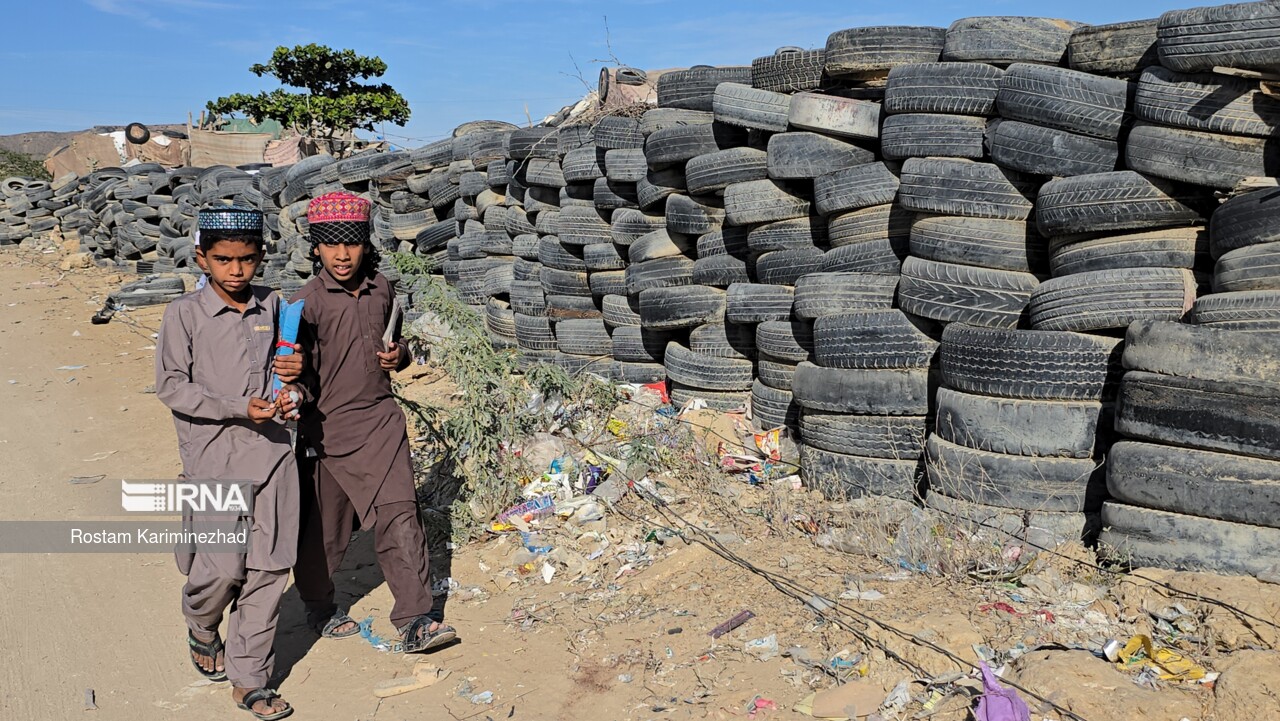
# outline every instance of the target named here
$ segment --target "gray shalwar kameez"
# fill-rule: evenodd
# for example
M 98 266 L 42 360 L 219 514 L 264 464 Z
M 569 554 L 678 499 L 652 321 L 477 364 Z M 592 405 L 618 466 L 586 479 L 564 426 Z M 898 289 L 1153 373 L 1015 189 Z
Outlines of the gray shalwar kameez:
M 296 556 L 299 519 L 298 472 L 287 427 L 275 419 L 259 424 L 247 418 L 250 398 L 270 398 L 271 366 L 275 350 L 279 297 L 268 288 L 254 287 L 244 313 L 223 302 L 211 284 L 172 302 L 165 311 L 156 346 L 156 396 L 173 411 L 184 475 L 189 479 L 251 482 L 254 489 L 253 514 L 247 553 L 178 552 L 178 567 L 188 578 L 182 593 L 183 613 L 191 630 L 216 631 L 225 609 L 231 605 L 224 662 L 229 680 L 240 689 L 265 687 L 273 669 L 273 646 L 280 601 Z M 183 519 L 199 528 L 200 517 Z

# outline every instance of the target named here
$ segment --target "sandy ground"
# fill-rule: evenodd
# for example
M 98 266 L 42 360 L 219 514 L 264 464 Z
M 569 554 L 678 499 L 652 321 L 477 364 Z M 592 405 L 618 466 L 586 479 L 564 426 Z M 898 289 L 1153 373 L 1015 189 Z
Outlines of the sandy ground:
M 695 544 L 644 542 L 652 526 L 609 516 L 610 554 L 577 578 L 503 580 L 519 546 L 508 537 L 458 549 L 447 569 L 462 591 L 447 602 L 447 617 L 463 640 L 426 658 L 450 675 L 429 688 L 383 700 L 373 697 L 375 683 L 409 675 L 416 659 L 381 652 L 362 639 L 320 640 L 303 626 L 303 609 L 292 588 L 284 600 L 277 644 L 276 683 L 302 719 L 578 719 L 807 718 L 792 708 L 812 690 L 832 685 L 829 677 L 779 655 L 762 660 L 747 651 L 749 641 L 774 635 L 780 649 L 801 645 L 822 663 L 844 648 L 865 652 L 866 683 L 878 696 L 913 674 L 740 567 Z M 1149 628 L 1173 601 L 1138 583 L 1091 590 L 1090 580 L 1043 573 L 1083 597 L 1055 620 L 1035 609 L 1063 599 L 1036 600 L 1030 590 L 997 583 L 953 583 L 892 573 L 881 561 L 823 551 L 800 537 L 769 537 L 750 493 L 724 487 L 719 500 L 739 511 L 737 518 L 682 504 L 681 510 L 721 529 L 734 552 L 833 598 L 850 587 L 876 589 L 886 596 L 861 608 L 972 660 L 974 645 L 1036 649 L 1019 676 L 1089 721 L 1270 718 L 1280 714 L 1280 661 L 1275 653 L 1237 650 L 1274 648 L 1280 633 L 1280 605 L 1273 590 L 1252 580 L 1190 575 L 1178 583 L 1233 600 L 1252 620 L 1176 598 L 1191 609 L 1178 623 L 1194 619 L 1202 663 L 1225 672 L 1218 684 L 1145 689 L 1086 651 L 1065 651 L 1053 644 L 1086 645 L 1100 633 L 1118 637 Z M 0 259 L 0 521 L 122 518 L 116 480 L 172 477 L 179 469 L 171 417 L 152 394 L 154 337 L 163 308 L 132 310 L 99 327 L 88 322 L 108 291 L 126 278 L 97 269 L 59 271 L 59 255 L 4 249 Z M 108 720 L 251 718 L 232 704 L 228 686 L 202 683 L 189 663 L 178 600 L 182 579 L 169 555 L 83 554 L 0 555 L 0 719 L 16 721 L 77 718 Z M 365 535 L 357 535 L 338 583 L 355 619 L 373 616 L 375 633 L 388 637 L 391 600 Z M 914 644 L 873 628 L 871 634 L 934 674 L 963 669 Z M 757 618 L 717 642 L 705 635 L 716 624 L 748 607 Z M 954 697 L 933 719 L 965 719 L 967 704 Z M 1046 707 L 1035 707 L 1033 718 L 1061 718 Z M 97 710 L 84 710 L 87 689 L 92 689 Z M 71 484 L 70 478 L 100 476 L 97 483 Z M 991 604 L 1017 604 L 1017 616 Z

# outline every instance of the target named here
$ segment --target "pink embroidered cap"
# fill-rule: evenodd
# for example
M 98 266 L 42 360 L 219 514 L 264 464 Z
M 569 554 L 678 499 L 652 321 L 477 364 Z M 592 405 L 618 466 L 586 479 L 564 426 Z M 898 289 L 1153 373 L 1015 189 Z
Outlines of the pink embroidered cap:
M 308 203 L 307 214 L 307 220 L 309 225 L 340 222 L 368 223 L 371 210 L 371 204 L 368 200 L 347 192 L 332 192 L 315 198 Z

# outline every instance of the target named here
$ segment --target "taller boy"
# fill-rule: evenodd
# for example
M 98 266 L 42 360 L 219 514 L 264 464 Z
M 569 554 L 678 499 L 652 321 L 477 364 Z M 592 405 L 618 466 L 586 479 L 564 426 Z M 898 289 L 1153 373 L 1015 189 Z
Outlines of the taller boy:
M 407 367 L 411 357 L 399 340 L 399 328 L 390 347 L 383 347 L 382 338 L 392 310 L 393 292 L 387 279 L 376 271 L 380 258 L 370 242 L 369 224 L 370 202 L 349 193 L 331 193 L 311 200 L 307 215 L 316 273 L 294 299 L 306 299 L 299 337 L 308 357 L 307 394 L 315 407 L 303 413 L 300 425 L 301 447 L 313 450 L 316 457 L 303 463 L 303 523 L 294 580 L 313 626 L 325 637 L 345 637 L 359 631 L 354 621 L 335 605 L 333 577 L 344 556 L 356 516 L 362 528 L 372 528 L 378 561 L 395 600 L 390 619 L 401 635 L 405 652 L 417 652 L 440 646 L 457 637 L 453 629 L 431 619 L 432 602 L 424 535 L 419 517 L 404 415 L 393 397 L 389 372 Z
M 246 553 L 217 552 L 199 547 L 178 550 L 177 561 L 187 580 L 182 592 L 182 608 L 189 628 L 188 643 L 195 668 L 209 680 L 231 680 L 234 700 L 262 720 L 281 719 L 293 711 L 268 685 L 273 669 L 273 647 L 279 607 L 296 556 L 298 525 L 298 477 L 288 429 L 275 418 L 293 408 L 282 393 L 275 404 L 270 399 L 272 371 L 288 383 L 300 376 L 302 356 L 276 356 L 278 297 L 271 289 L 250 285 L 263 254 L 262 215 L 256 210 L 232 206 L 199 210 L 197 262 L 210 276 L 206 286 L 171 302 L 164 314 L 156 345 L 156 394 L 173 412 L 184 476 L 195 481 L 249 482 L 253 487 L 254 506 Z M 228 635 L 225 647 L 216 630 L 229 607 Z M 201 516 L 186 519 L 196 530 L 212 530 Z

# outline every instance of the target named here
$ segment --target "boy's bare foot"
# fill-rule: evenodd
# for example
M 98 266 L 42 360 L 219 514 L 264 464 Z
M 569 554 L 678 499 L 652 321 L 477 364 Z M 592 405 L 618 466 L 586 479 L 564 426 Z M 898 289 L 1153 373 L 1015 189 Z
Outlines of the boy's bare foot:
M 359 632 L 360 628 L 359 624 L 346 613 L 339 611 L 335 611 L 327 617 L 323 614 L 316 614 L 308 613 L 308 622 L 314 631 L 324 638 L 342 638 L 352 636 Z
M 289 716 L 294 709 L 273 690 L 265 688 L 253 689 L 245 689 L 233 686 L 233 699 L 237 704 L 239 708 L 250 711 L 254 716 L 265 721 L 272 721 Z
M 330 635 L 334 637 L 342 637 L 354 634 L 359 630 L 359 625 L 353 620 L 349 618 L 328 630 Z
M 398 629 L 401 635 L 404 653 L 415 653 L 435 648 L 454 641 L 457 637 L 456 631 L 451 627 L 433 620 L 425 615 L 417 617 L 407 624 Z
M 189 643 L 192 660 L 207 677 L 221 676 L 225 678 L 224 652 L 216 632 L 196 631 L 190 631 L 190 635 L 197 643 Z

